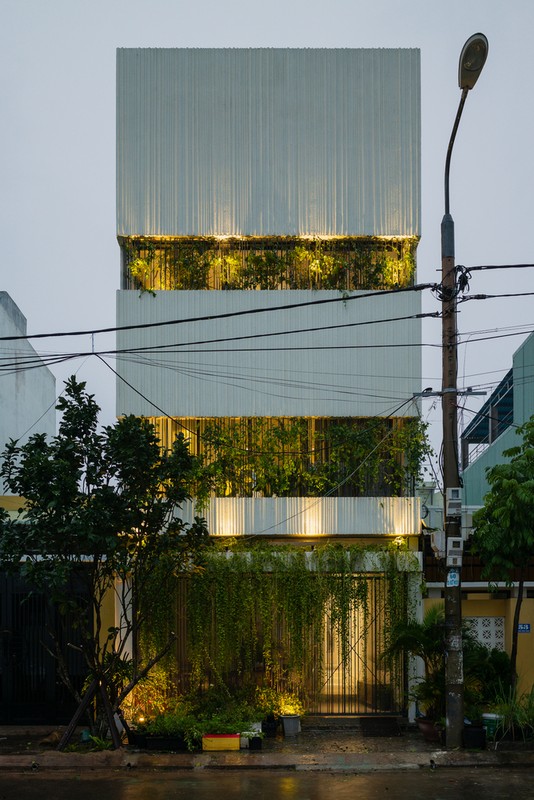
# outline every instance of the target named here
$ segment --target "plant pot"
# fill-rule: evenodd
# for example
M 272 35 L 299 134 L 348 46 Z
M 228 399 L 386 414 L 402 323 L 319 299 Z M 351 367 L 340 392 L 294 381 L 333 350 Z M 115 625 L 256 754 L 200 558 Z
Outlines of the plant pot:
M 256 736 L 249 738 L 249 750 L 253 751 L 257 751 L 262 750 L 262 738 L 259 736 Z
M 277 736 L 276 735 L 278 726 L 277 720 L 273 718 L 271 719 L 266 719 L 262 721 L 261 729 L 265 736 L 269 738 L 273 738 Z
M 128 732 L 128 744 L 142 749 L 146 749 L 147 745 L 147 736 L 146 732 L 141 732 L 130 729 Z
M 240 749 L 250 749 L 250 742 L 253 737 L 257 736 L 261 738 L 262 727 L 262 723 L 258 721 L 259 722 L 250 722 L 247 726 L 246 730 L 241 732 Z
M 239 750 L 241 737 L 239 733 L 237 734 L 206 734 L 202 736 L 202 750 L 205 751 Z
M 497 732 L 499 728 L 502 724 L 502 716 L 494 713 L 483 713 L 482 716 L 482 724 L 485 729 L 487 739 L 494 740 L 496 737 Z
M 298 715 L 281 715 L 282 722 L 284 735 L 285 737 L 289 737 L 298 735 L 301 731 L 300 716 Z
M 465 725 L 463 731 L 463 744 L 465 749 L 486 749 L 486 729 L 481 725 Z
M 419 729 L 423 735 L 425 741 L 441 743 L 442 733 L 441 728 L 437 726 L 435 720 L 424 718 L 418 718 L 416 722 Z
M 150 750 L 165 751 L 180 751 L 185 749 L 184 739 L 180 736 L 146 736 L 146 749 Z

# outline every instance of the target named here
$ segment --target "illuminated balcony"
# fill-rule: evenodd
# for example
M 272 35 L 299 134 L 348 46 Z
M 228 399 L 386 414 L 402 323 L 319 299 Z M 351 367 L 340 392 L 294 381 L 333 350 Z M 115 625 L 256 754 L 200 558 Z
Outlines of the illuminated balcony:
M 195 509 L 194 503 L 185 504 L 180 515 L 186 522 L 191 522 L 195 515 L 205 516 L 211 536 L 219 537 L 235 537 L 252 536 L 304 538 L 329 537 L 406 537 L 419 535 L 421 523 L 420 504 L 419 498 L 409 497 L 364 497 L 358 498 L 308 497 L 254 498 L 211 498 L 207 509 Z

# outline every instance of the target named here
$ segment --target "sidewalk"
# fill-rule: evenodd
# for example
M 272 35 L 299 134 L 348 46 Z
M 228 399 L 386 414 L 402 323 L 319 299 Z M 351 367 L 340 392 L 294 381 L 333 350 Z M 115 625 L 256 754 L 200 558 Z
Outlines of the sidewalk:
M 195 753 L 163 753 L 144 751 L 127 746 L 117 751 L 85 752 L 58 752 L 53 744 L 41 744 L 42 740 L 51 732 L 51 728 L 0 727 L 0 770 L 24 771 L 53 770 L 69 771 L 110 769 L 115 770 L 139 769 L 144 770 L 247 769 L 315 770 L 357 773 L 377 771 L 413 770 L 421 768 L 464 767 L 534 766 L 534 743 L 502 742 L 498 748 L 481 751 L 445 751 L 425 742 L 418 731 L 409 729 L 398 736 L 366 736 L 357 730 L 329 730 L 304 729 L 298 737 L 289 738 L 263 739 L 263 751 L 254 751 Z

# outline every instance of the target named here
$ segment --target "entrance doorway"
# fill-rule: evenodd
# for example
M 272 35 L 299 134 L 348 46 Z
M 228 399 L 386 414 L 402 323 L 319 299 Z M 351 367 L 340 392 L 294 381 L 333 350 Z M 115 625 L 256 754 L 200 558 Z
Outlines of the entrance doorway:
M 387 620 L 387 583 L 382 575 L 367 577 L 367 607 L 352 610 L 350 620 L 351 636 L 345 660 L 336 628 L 328 618 L 325 622 L 324 653 L 324 667 L 319 685 L 312 672 L 309 677 L 317 701 L 311 713 L 349 715 L 394 714 L 405 713 L 405 677 L 403 660 L 399 659 L 392 667 L 382 658 Z

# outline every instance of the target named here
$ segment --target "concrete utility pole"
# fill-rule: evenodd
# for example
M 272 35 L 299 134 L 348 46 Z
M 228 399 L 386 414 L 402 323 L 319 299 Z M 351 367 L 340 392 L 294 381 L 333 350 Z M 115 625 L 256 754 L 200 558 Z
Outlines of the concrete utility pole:
M 463 703 L 464 687 L 462 641 L 461 576 L 461 511 L 462 498 L 460 487 L 457 417 L 457 297 L 460 290 L 456 275 L 454 241 L 454 224 L 449 205 L 449 176 L 451 156 L 456 134 L 467 95 L 474 86 L 482 70 L 488 54 L 488 41 L 483 34 L 478 33 L 469 38 L 462 49 L 459 66 L 459 84 L 462 94 L 448 147 L 445 168 L 445 212 L 441 226 L 442 272 L 441 292 L 442 306 L 442 398 L 443 433 L 443 470 L 446 544 L 446 576 L 444 589 L 446 638 L 446 745 L 449 749 L 462 747 L 464 715 Z M 452 555 L 455 547 L 459 547 L 460 561 Z

